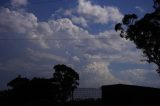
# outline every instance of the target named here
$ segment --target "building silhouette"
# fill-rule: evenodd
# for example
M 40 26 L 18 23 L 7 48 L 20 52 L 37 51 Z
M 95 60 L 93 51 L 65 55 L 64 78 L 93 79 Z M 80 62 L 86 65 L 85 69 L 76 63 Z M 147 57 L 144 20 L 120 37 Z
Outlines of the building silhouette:
M 130 85 L 116 84 L 118 85 L 108 85 L 102 86 L 102 101 L 107 104 L 138 104 L 136 103 L 141 104 L 160 104 L 159 97 L 160 99 L 160 89 L 156 88 L 146 87 Z

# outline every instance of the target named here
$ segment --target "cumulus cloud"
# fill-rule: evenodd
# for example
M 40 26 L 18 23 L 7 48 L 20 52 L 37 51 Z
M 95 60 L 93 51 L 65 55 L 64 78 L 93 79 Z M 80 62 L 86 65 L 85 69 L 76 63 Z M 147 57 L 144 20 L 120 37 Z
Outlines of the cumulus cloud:
M 11 5 L 13 6 L 20 7 L 18 6 L 23 6 L 27 5 L 28 1 L 29 0 L 11 0 Z
M 53 15 L 52 13 L 52 18 L 57 18 L 55 17 L 62 15 L 60 16 L 65 16 L 70 17 L 73 23 L 84 27 L 88 27 L 90 23 L 91 24 L 103 24 L 114 23 L 121 22 L 121 21 L 123 17 L 123 15 L 117 7 L 111 6 L 101 6 L 96 4 L 92 4 L 91 0 L 78 0 L 78 4 L 77 4 L 76 8 L 67 9 L 65 10 L 61 9 L 57 10 Z
M 137 51 L 135 45 L 129 41 L 126 40 L 121 38 L 120 37 L 117 32 L 116 32 L 113 30 L 109 30 L 102 32 L 97 35 L 99 37 L 95 37 L 96 39 L 91 40 L 95 43 L 92 43 L 92 46 L 87 46 L 87 47 L 84 45 L 79 46 L 79 48 L 83 48 L 86 54 L 85 56 L 89 58 L 93 61 L 99 61 L 104 60 L 109 62 L 113 62 L 125 63 L 129 62 L 135 64 L 142 64 L 144 63 L 140 60 L 143 59 L 141 50 L 140 52 L 138 49 Z
M 94 35 L 91 34 L 87 31 L 73 24 L 71 20 L 67 18 L 60 19 L 56 20 L 49 20 L 45 22 L 39 22 L 34 14 L 25 12 L 13 11 L 7 8 L 3 8 L 0 13 L 0 15 L 2 19 L 0 22 L 0 33 L 2 33 L 9 36 L 9 38 L 7 36 L 3 36 L 3 38 L 5 38 L 9 39 L 15 38 L 14 42 L 7 41 L 11 44 L 15 43 L 15 45 L 13 45 L 14 51 L 14 53 L 10 55 L 16 58 L 20 58 L 17 60 L 21 62 L 15 62 L 22 66 L 24 65 L 24 68 L 28 62 L 30 67 L 29 69 L 33 68 L 33 70 L 38 70 L 34 68 L 40 67 L 38 68 L 45 69 L 43 68 L 49 69 L 49 66 L 52 67 L 51 63 L 56 64 L 66 64 L 73 67 L 78 70 L 81 75 L 81 82 L 86 82 L 88 83 L 82 83 L 82 85 L 86 85 L 90 83 L 93 83 L 90 85 L 95 86 L 100 84 L 100 82 L 93 82 L 91 77 L 90 80 L 85 79 L 87 80 L 84 81 L 84 78 L 88 78 L 92 76 L 90 74 L 89 69 L 93 68 L 96 71 L 90 72 L 94 76 L 98 75 L 96 79 L 100 78 L 103 83 L 108 79 L 116 82 L 118 80 L 108 71 L 108 66 L 103 63 L 96 63 L 96 64 L 87 57 L 85 57 L 85 53 L 84 51 L 88 48 L 79 48 L 75 45 L 83 44 L 92 47 L 90 48 L 95 48 L 100 46 L 99 41 L 95 39 L 94 40 Z M 13 59 L 6 59 L 3 65 L 7 68 L 7 66 L 9 67 L 13 66 L 11 61 Z M 14 55 L 19 52 L 19 48 L 22 52 L 24 56 L 21 57 Z M 21 45 L 21 42 L 18 43 L 16 37 L 17 38 L 23 38 L 23 43 L 26 45 Z M 103 70 L 101 72 L 100 66 L 103 66 Z M 16 69 L 18 68 L 23 69 L 19 65 Z M 44 73 L 41 69 L 39 73 Z M 8 16 L 10 18 L 6 19 L 4 19 Z M 21 46 L 17 45 L 16 43 L 20 44 Z M 20 64 L 22 63 L 27 63 L 25 64 Z M 107 74 L 103 74 L 101 73 L 106 73 Z M 8 32 L 8 28 L 10 28 L 9 30 Z M 27 67 L 25 70 L 27 71 Z M 111 77 L 108 76 L 112 75 Z M 88 72 L 88 74 L 85 73 Z M 35 65 L 30 65 L 33 64 Z M 94 67 L 89 67 L 92 66 Z M 16 67 L 11 67 L 14 68 Z
M 108 67 L 115 62 L 123 63 L 131 62 L 139 65 L 140 53 L 135 48 L 130 42 L 120 38 L 116 32 L 112 30 L 107 30 L 96 35 L 91 34 L 87 30 L 76 25 L 76 24 L 87 25 L 83 19 L 83 17 L 75 17 L 76 19 L 64 18 L 56 19 L 58 20 L 51 19 L 44 21 L 39 21 L 37 17 L 33 13 L 29 13 L 25 11 L 18 11 L 5 8 L 0 9 L 0 32 L 1 38 L 8 39 L 11 40 L 1 41 L 0 44 L 0 48 L 4 51 L 0 53 L 1 60 L 0 61 L 0 69 L 5 70 L 10 70 L 14 71 L 18 73 L 29 73 L 33 76 L 37 75 L 46 76 L 51 75 L 53 65 L 58 64 L 65 64 L 70 66 L 74 68 L 80 75 L 80 82 L 81 86 L 86 87 L 98 87 L 104 84 L 122 83 L 129 79 L 122 79 L 118 78 L 112 73 L 112 69 Z M 83 0 L 79 0 L 80 6 L 89 6 L 87 10 L 92 13 L 85 13 L 83 9 L 78 11 L 82 14 L 84 14 L 87 16 L 94 16 L 95 22 L 102 23 L 106 23 L 110 21 L 118 21 L 118 19 L 110 19 L 115 17 L 109 11 L 116 9 L 112 7 L 109 8 L 91 4 L 90 1 Z M 103 19 L 106 15 L 109 17 L 107 20 Z M 105 15 L 99 14 L 104 11 Z M 77 19 L 81 23 L 76 23 Z M 94 10 L 96 14 L 93 13 L 93 9 Z M 100 17 L 97 16 L 100 15 Z
M 27 49 L 30 54 L 30 57 L 34 60 L 39 61 L 43 60 L 44 61 L 58 61 L 60 63 L 64 63 L 66 61 L 65 58 L 64 58 L 60 56 L 55 55 L 53 54 L 40 51 L 37 51 L 29 48 Z
M 85 16 L 85 17 L 91 19 L 89 20 L 93 20 L 93 22 L 97 23 L 101 23 L 116 22 L 120 22 L 123 16 L 121 12 L 118 9 L 118 8 L 111 6 L 107 6 L 107 7 L 105 6 L 103 7 L 99 5 L 95 5 L 90 2 L 92 1 L 84 0 L 79 0 L 78 3 L 79 3 L 78 8 L 78 13 L 79 13 Z
M 159 83 L 160 85 L 159 77 L 155 71 L 154 70 L 138 69 L 131 69 L 129 70 L 121 71 L 120 74 L 121 75 L 121 79 L 130 81 L 130 84 L 144 86 L 156 87 L 160 87 Z
M 80 62 L 80 60 L 77 56 L 73 56 L 73 60 L 77 62 Z
M 31 39 L 37 39 L 38 43 L 45 48 L 49 48 L 48 47 L 45 42 L 42 37 L 43 37 L 41 32 L 43 32 L 43 34 L 47 32 L 48 30 L 49 32 L 49 28 L 44 28 L 48 26 L 46 24 L 42 22 L 43 23 L 39 23 L 37 22 L 37 18 L 34 14 L 25 12 L 11 11 L 10 9 L 6 8 L 2 8 L 0 11 L 0 15 L 2 18 L 0 21 L 0 27 L 1 25 L 0 30 L 1 32 L 16 33 L 15 37 L 8 34 L 8 39 L 29 39 L 34 42 L 35 41 Z M 18 36 L 18 34 L 21 35 L 25 35 L 23 36 Z M 48 34 L 47 34 L 48 36 L 50 35 Z M 7 31 L 10 30 L 9 32 Z M 6 39 L 6 36 L 5 37 Z
M 90 77 L 87 78 L 94 81 L 90 83 L 93 84 L 95 84 L 95 81 L 98 85 L 99 86 L 106 84 L 111 84 L 122 83 L 121 81 L 116 78 L 115 77 L 110 71 L 108 67 L 109 65 L 109 63 L 104 62 L 100 61 L 102 62 L 93 62 L 89 64 L 86 66 L 86 70 L 85 74 L 88 74 Z M 91 82 L 87 82 L 87 79 L 85 83 L 87 83 L 87 84 Z
M 35 17 L 35 15 L 31 13 L 24 13 L 23 11 L 23 13 L 15 11 L 11 11 L 10 9 L 6 8 L 1 8 L 0 13 L 0 17 L 2 17 L 0 21 L 0 25 L 2 26 L 0 30 L 6 32 L 9 30 L 13 32 L 24 33 L 29 33 L 28 30 L 30 30 L 30 32 L 33 30 L 31 29 L 37 26 L 37 17 Z
M 72 17 L 72 21 L 73 23 L 82 25 L 83 27 L 87 27 L 88 25 L 87 24 L 87 20 L 83 17 Z

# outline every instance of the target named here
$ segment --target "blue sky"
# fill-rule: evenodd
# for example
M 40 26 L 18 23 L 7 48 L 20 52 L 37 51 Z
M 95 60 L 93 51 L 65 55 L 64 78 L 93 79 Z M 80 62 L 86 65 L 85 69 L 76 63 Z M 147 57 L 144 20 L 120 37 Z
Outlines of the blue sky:
M 149 64 L 141 60 L 145 59 L 142 55 L 141 51 L 136 49 L 135 45 L 131 42 L 119 37 L 118 33 L 114 31 L 114 25 L 119 22 L 120 22 L 124 15 L 130 13 L 135 13 L 141 18 L 145 13 L 153 11 L 152 4 L 152 0 L 135 0 L 137 1 L 129 0 L 38 0 L 0 0 L 0 38 L 1 36 L 0 45 L 0 89 L 4 89 L 7 82 L 14 78 L 20 74 L 25 77 L 33 78 L 34 77 L 44 77 L 48 78 L 52 76 L 53 71 L 52 67 L 57 64 L 65 64 L 76 70 L 80 75 L 80 87 L 99 87 L 105 84 L 115 84 L 120 83 L 156 87 L 160 87 L 160 80 L 158 75 L 155 71 L 156 67 L 154 64 Z

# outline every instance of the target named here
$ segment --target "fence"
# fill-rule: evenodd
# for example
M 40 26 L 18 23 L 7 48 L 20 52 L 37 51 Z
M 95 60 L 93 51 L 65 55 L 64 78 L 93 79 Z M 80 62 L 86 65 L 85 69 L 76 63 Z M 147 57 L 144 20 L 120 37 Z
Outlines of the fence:
M 89 99 L 100 99 L 102 94 L 101 93 L 101 89 L 99 88 L 78 88 L 74 91 L 74 95 L 72 96 L 74 96 L 74 100 L 78 100 Z

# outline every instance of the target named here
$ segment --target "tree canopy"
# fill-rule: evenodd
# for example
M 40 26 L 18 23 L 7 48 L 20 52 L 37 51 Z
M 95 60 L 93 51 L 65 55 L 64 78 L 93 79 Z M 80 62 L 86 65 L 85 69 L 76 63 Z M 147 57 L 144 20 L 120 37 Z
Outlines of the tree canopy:
M 59 98 L 64 101 L 69 97 L 67 96 L 70 96 L 78 85 L 79 85 L 78 80 L 79 82 L 79 74 L 71 68 L 65 65 L 57 65 L 53 67 L 55 68 L 54 69 L 55 71 L 53 75 L 53 78 L 56 83 L 59 84 L 59 89 L 60 87 L 59 92 L 60 92 L 59 94 Z
M 139 19 L 138 18 L 135 14 L 126 14 L 122 20 L 122 23 L 119 23 L 115 25 L 115 29 L 116 31 L 120 31 L 120 36 L 123 38 L 128 39 L 131 41 L 133 41 L 138 49 L 141 49 L 144 55 L 147 59 L 145 60 L 149 63 L 153 63 L 157 65 L 158 67 L 157 71 L 160 75 L 160 0 L 152 0 L 154 1 L 154 5 L 153 6 L 155 10 L 153 11 L 155 12 L 145 14 L 145 15 L 143 18 Z
M 55 65 L 54 68 L 55 72 L 53 73 L 53 77 L 49 78 L 50 79 L 42 78 L 34 78 L 30 80 L 31 79 L 24 78 L 19 75 L 19 76 L 12 80 L 6 85 L 10 87 L 11 87 L 11 94 L 9 94 L 13 100 L 17 98 L 20 100 L 30 100 L 28 99 L 35 100 L 46 99 L 51 101 L 58 102 L 65 102 L 68 98 L 72 96 L 74 91 L 77 87 L 79 85 L 78 80 L 79 82 L 79 75 L 76 71 L 69 67 L 65 65 Z

